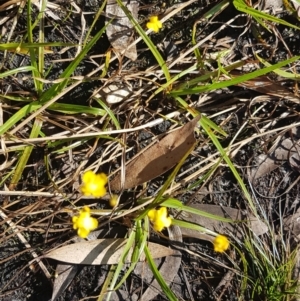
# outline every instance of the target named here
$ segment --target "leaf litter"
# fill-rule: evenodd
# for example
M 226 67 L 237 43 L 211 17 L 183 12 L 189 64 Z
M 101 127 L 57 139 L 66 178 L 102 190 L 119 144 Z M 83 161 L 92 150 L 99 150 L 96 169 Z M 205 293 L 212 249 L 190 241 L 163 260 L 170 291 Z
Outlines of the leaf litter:
M 200 118 L 200 115 L 180 128 L 168 134 L 158 142 L 155 141 L 153 144 L 144 149 L 139 153 L 129 162 L 125 165 L 125 181 L 122 185 L 121 172 L 118 172 L 116 176 L 110 181 L 110 188 L 113 190 L 128 189 L 140 185 L 153 179 L 166 172 L 176 165 L 190 148 L 195 144 L 196 140 L 194 134 L 195 127 Z
M 265 125 L 268 124 L 268 129 L 277 130 L 275 121 L 278 117 L 277 113 L 284 111 L 285 117 L 281 119 L 279 124 L 280 126 L 288 124 L 295 122 L 296 119 L 292 112 L 299 112 L 299 107 L 297 106 L 299 103 L 297 95 L 294 95 L 290 86 L 281 84 L 281 82 L 275 82 L 266 77 L 262 77 L 256 80 L 258 81 L 247 82 L 244 86 L 240 85 L 238 93 L 232 93 L 232 91 L 226 90 L 214 91 L 210 93 L 204 95 L 194 95 L 189 99 L 191 107 L 197 107 L 197 97 L 199 96 L 199 103 L 201 97 L 206 100 L 201 109 L 206 113 L 209 114 L 214 111 L 206 108 L 208 102 L 217 113 L 214 120 L 218 123 L 221 122 L 226 129 L 227 132 L 233 135 L 236 133 L 235 129 L 241 128 L 248 119 L 254 122 L 247 127 L 247 131 L 256 134 L 262 129 L 266 131 Z M 298 177 L 294 178 L 293 173 L 297 174 L 298 164 L 298 149 L 297 142 L 295 145 L 295 139 L 291 137 L 284 136 L 282 142 L 279 143 L 275 142 L 275 149 L 277 146 L 277 149 L 282 148 L 276 152 L 268 147 L 264 147 L 265 140 L 259 138 L 257 144 L 253 143 L 252 142 L 251 147 L 245 146 L 237 156 L 237 161 L 240 160 L 240 164 L 241 168 L 248 165 L 248 160 L 249 158 L 248 153 L 253 155 L 258 159 L 257 152 L 253 153 L 253 149 L 257 150 L 263 148 L 267 151 L 267 158 L 271 153 L 271 160 L 264 166 L 258 161 L 254 162 L 261 165 L 260 169 L 253 168 L 253 178 L 250 177 L 251 182 L 254 179 L 259 180 L 261 183 L 254 185 L 256 190 L 263 189 L 259 192 L 264 192 L 272 186 L 269 192 L 269 199 L 262 197 L 258 194 L 253 193 L 255 197 L 257 197 L 259 206 L 261 206 L 266 210 L 270 207 L 274 206 L 276 209 L 279 202 L 282 204 L 284 200 L 285 202 L 285 215 L 287 218 L 292 216 L 289 210 L 290 207 L 293 207 L 293 211 L 297 206 L 297 195 L 295 191 L 299 190 L 298 184 L 296 183 L 294 187 L 289 192 L 294 206 L 289 206 L 289 202 L 290 201 L 281 199 L 277 201 L 276 199 L 278 195 L 276 192 L 276 188 L 281 187 L 285 188 L 284 184 L 289 185 L 290 181 L 294 181 Z M 237 208 L 243 206 L 241 200 L 234 194 L 229 194 L 226 189 L 233 189 L 226 181 L 226 173 L 222 173 L 223 167 L 220 166 L 221 173 L 223 178 L 221 180 L 215 181 L 211 186 L 216 185 L 214 190 L 215 194 L 211 195 L 211 197 L 207 196 L 203 200 L 204 202 L 211 201 L 215 204 L 222 204 L 222 206 L 218 205 L 213 205 L 217 207 L 206 207 L 206 210 L 216 212 L 218 212 L 224 216 L 230 216 L 234 221 L 238 216 L 238 222 L 240 218 L 240 213 L 245 213 L 241 209 L 235 209 L 230 207 L 236 205 Z M 28 233 L 46 233 L 48 232 L 43 232 L 50 224 L 50 222 L 45 223 L 45 224 L 37 222 L 37 225 L 31 225 L 30 221 L 23 216 L 23 212 L 33 213 L 30 202 L 38 203 L 40 201 L 36 199 L 30 199 L 28 196 L 26 199 L 21 197 L 20 199 L 14 198 L 10 198 L 8 203 L 10 207 L 4 208 L 10 216 L 9 219 L 13 218 L 18 221 L 16 224 L 18 228 L 18 231 L 23 231 L 26 227 L 31 230 Z M 226 50 L 230 49 L 235 51 L 231 51 L 231 58 L 233 58 L 237 55 L 236 51 L 244 56 L 246 51 L 248 53 L 248 46 L 238 44 L 243 41 L 249 43 L 249 38 L 244 39 L 243 35 L 250 32 L 240 30 L 235 37 L 234 32 L 230 30 L 226 32 L 231 35 L 233 34 L 233 39 L 229 40 L 235 43 L 226 46 L 226 43 L 217 43 L 220 41 L 219 36 L 216 35 L 211 37 L 211 41 L 209 43 L 201 44 L 198 48 L 202 50 L 201 46 L 205 47 L 205 51 L 202 56 L 209 55 L 211 51 L 220 50 Z M 214 270 L 211 266 L 206 267 L 204 260 L 198 260 L 197 264 L 197 268 L 195 268 L 192 275 L 189 275 L 192 289 L 194 296 L 198 297 L 198 292 L 202 292 L 202 297 L 205 298 L 205 291 L 207 291 L 207 287 L 204 287 L 203 283 L 207 283 L 213 288 L 214 284 L 211 283 L 207 277 L 203 277 L 203 274 L 196 272 L 202 269 L 209 268 L 210 274 L 214 276 L 217 275 L 215 279 L 219 278 L 220 272 L 219 270 Z M 82 120 L 83 116 L 79 116 L 81 117 L 75 120 L 77 121 L 72 124 L 68 118 L 62 122 L 62 116 L 46 115 L 49 113 L 45 112 L 44 116 L 49 117 L 50 120 L 54 120 L 56 122 L 54 132 L 58 131 L 62 128 L 67 131 L 67 135 L 74 132 L 74 130 L 78 125 L 85 124 L 80 130 L 85 131 L 85 126 L 91 125 L 95 127 L 96 122 L 92 119 L 87 118 L 83 123 Z M 12 94 L 17 92 L 21 95 L 31 90 L 29 84 L 21 77 L 12 78 L 15 80 L 11 81 L 9 77 L 9 89 L 6 80 L 0 83 L 3 85 L 3 95 L 11 96 L 9 92 L 12 91 Z M 204 20 L 199 13 L 199 8 L 203 4 L 196 3 L 196 5 L 193 9 L 188 9 L 182 13 L 179 17 L 179 15 L 174 16 L 174 20 L 167 24 L 164 24 L 164 26 L 172 26 L 172 22 L 175 24 L 179 22 L 184 24 L 190 24 L 187 22 L 196 22 Z M 179 54 L 189 49 L 189 47 L 185 48 L 185 40 L 190 40 L 190 36 L 186 35 L 184 26 L 182 24 L 182 31 L 178 32 L 176 29 L 168 35 L 168 39 L 175 42 Z M 158 171 L 153 172 L 150 177 L 147 177 L 146 173 L 141 170 L 139 172 L 139 179 L 135 180 L 133 174 L 129 177 L 130 181 L 127 183 L 125 178 L 125 185 L 132 188 L 143 183 L 156 178 L 164 172 L 164 169 L 158 167 Z M 269 96 L 268 101 L 264 100 L 259 103 L 255 103 L 256 107 L 260 106 L 264 107 L 260 112 L 259 118 L 255 120 L 253 118 L 252 112 L 250 112 L 252 109 L 251 105 L 248 106 L 248 104 L 256 94 L 250 94 L 248 89 L 252 89 L 257 93 L 268 94 Z M 232 225 L 225 225 L 221 223 L 217 222 L 212 222 L 208 223 L 208 221 L 204 219 L 191 215 L 191 220 L 198 224 L 206 224 L 213 229 L 223 229 L 227 228 L 227 231 L 235 233 L 239 233 L 239 222 L 232 227 Z M 118 45 L 113 45 L 114 49 L 120 52 L 124 52 L 132 61 L 136 60 L 136 54 L 134 49 L 131 50 L 133 54 L 130 58 L 130 52 L 128 48 L 128 44 L 135 39 L 133 34 L 126 35 L 126 40 Z M 40 164 L 35 166 L 37 175 L 39 175 L 35 177 L 41 181 L 42 179 L 41 186 L 34 184 L 32 184 L 31 179 L 34 178 L 34 173 L 30 173 L 26 180 L 19 189 L 22 190 L 30 190 L 31 186 L 44 189 L 45 186 L 43 181 L 43 177 L 40 176 L 41 172 L 39 168 Z M 69 29 L 66 28 L 64 35 L 68 39 L 74 41 L 74 43 L 78 42 L 77 38 L 73 39 L 75 35 L 82 36 L 83 32 L 79 31 L 78 33 L 78 28 L 72 27 L 72 23 L 83 26 L 84 22 L 80 23 L 73 22 L 73 19 L 68 26 Z M 290 32 L 281 40 L 287 42 L 290 48 L 287 55 L 284 49 L 280 49 L 280 53 L 276 54 L 276 59 L 280 59 L 280 56 L 290 55 L 290 51 L 294 52 L 298 48 L 294 48 L 292 39 L 296 38 L 293 32 Z M 133 112 L 137 115 L 133 117 L 136 118 L 140 121 L 144 122 L 145 118 L 151 118 L 148 116 L 154 113 L 148 114 L 147 110 L 143 110 L 141 106 L 137 111 L 131 104 L 127 107 L 124 108 L 126 112 Z M 213 154 L 214 150 L 208 146 L 201 149 L 197 149 L 196 155 L 200 162 L 207 160 L 214 160 L 210 156 Z M 206 24 L 203 21 L 203 24 L 197 23 L 201 29 L 197 35 L 198 43 L 204 40 L 207 35 L 210 34 L 209 26 L 214 26 L 214 22 Z M 42 199 L 38 209 L 44 212 L 53 212 L 53 208 L 57 208 L 57 198 L 55 201 L 47 200 Z M 249 222 L 249 226 L 253 227 L 253 233 L 259 233 L 263 234 L 266 228 L 264 224 L 260 224 L 260 221 L 255 220 L 255 218 L 251 216 L 248 216 L 251 222 Z M 68 16 L 64 15 L 64 6 L 60 5 L 59 10 L 54 10 L 49 6 L 46 13 L 50 19 L 51 18 L 55 19 L 59 18 L 57 15 L 66 17 Z M 162 111 L 166 109 L 171 104 L 169 103 L 166 104 L 166 99 L 160 95 L 160 97 L 155 104 L 155 102 L 150 104 L 151 110 L 154 103 L 154 108 Z M 169 158 L 173 157 L 170 147 L 172 150 L 172 144 L 166 144 L 161 150 L 157 150 L 158 155 L 164 158 Z M 61 232 L 57 232 L 59 237 L 62 235 L 60 234 L 65 232 L 71 227 L 65 226 L 67 223 L 65 219 L 63 219 L 64 223 L 59 225 L 54 223 L 50 228 L 50 233 L 56 233 L 58 227 L 61 227 Z M 222 112 L 223 108 L 223 100 L 229 100 L 236 106 L 237 110 L 232 110 L 233 114 L 227 114 L 226 112 Z M 53 174 L 53 178 L 56 178 L 60 171 L 59 164 L 59 160 L 57 160 L 51 152 L 51 147 L 50 149 L 50 154 L 52 161 Z M 19 66 L 23 58 L 21 54 L 15 55 L 15 58 L 11 59 L 10 66 L 6 67 L 8 70 L 13 66 Z M 8 162 L 14 162 L 14 156 L 9 155 L 10 150 L 9 145 L 10 141 L 5 138 L 4 140 L 1 140 L 3 146 L 6 142 L 9 150 L 9 152 L 5 152 L 5 159 Z M 135 162 L 141 163 L 143 159 L 139 159 L 137 154 L 137 157 L 133 159 L 136 165 L 130 165 L 130 161 L 126 166 L 126 171 L 132 169 L 136 168 L 138 164 Z M 84 17 L 86 12 L 82 11 L 76 11 L 76 14 L 73 9 L 74 8 L 66 9 L 68 15 L 71 11 L 74 12 L 74 20 L 79 16 Z M 287 221 L 287 225 L 292 225 L 293 231 L 292 233 L 296 235 L 297 231 L 294 229 L 297 228 L 296 222 L 298 218 L 298 214 L 294 214 L 295 219 L 289 223 Z M 121 181 L 122 183 L 121 177 L 117 174 L 115 178 L 115 183 L 113 187 L 117 190 L 122 187 Z M 275 181 L 278 179 L 281 179 L 281 173 L 285 173 L 288 169 L 290 176 L 283 181 L 281 183 L 282 186 L 278 185 L 281 184 Z M 109 39 L 111 40 L 111 44 L 113 44 L 114 34 L 118 35 L 119 31 L 122 29 L 116 27 L 112 29 L 112 33 Z M 120 68 L 117 72 L 122 72 L 120 78 L 124 77 L 126 81 L 126 72 L 130 73 L 136 72 L 130 70 L 130 72 L 125 69 Z M 191 57 L 187 56 L 182 60 L 181 58 L 182 63 L 187 64 L 192 63 Z M 18 135 L 19 137 L 26 138 L 28 129 L 23 129 Z M 69 60 L 74 59 L 74 54 L 71 49 L 67 51 L 67 56 Z M 150 62 L 149 70 L 144 74 L 146 77 L 153 72 L 153 67 L 151 64 L 151 59 Z M 129 34 L 132 29 L 131 24 L 127 22 L 124 26 Z M 73 96 L 79 91 L 78 98 L 86 99 L 85 94 L 80 94 L 80 89 L 75 92 Z M 182 145 L 177 148 L 183 152 L 178 151 L 178 153 L 183 153 L 187 150 Z M 6 23 L 10 16 L 7 14 L 8 18 L 1 18 L 1 25 Z M 149 95 L 148 91 L 144 91 L 140 94 L 146 99 Z M 67 156 L 64 157 L 68 159 L 74 155 L 75 160 L 76 159 L 76 155 L 70 151 Z M 4 107 L 5 114 L 10 114 L 11 107 Z M 3 256 L 7 257 L 12 256 L 11 251 L 9 255 L 4 248 L 3 252 Z M 97 62 L 97 59 L 91 58 L 92 64 L 99 66 L 99 62 Z M 122 12 L 116 12 L 120 21 L 122 18 L 125 20 L 124 16 L 122 16 Z M 68 181 L 65 181 L 60 189 L 63 191 L 64 184 L 70 190 L 68 185 Z M 169 157 L 164 157 L 162 149 L 166 149 Z M 18 204 L 18 211 L 14 211 L 14 209 L 11 204 Z M 261 82 L 268 86 L 267 88 L 263 87 L 257 88 Z M 194 127 L 190 131 L 188 135 L 189 137 L 193 137 Z M 251 47 L 255 50 L 257 46 L 256 43 L 252 41 Z M 261 229 L 252 226 L 252 221 L 259 226 L 261 226 Z M 225 20 L 226 28 L 230 28 L 231 24 Z M 266 133 L 267 138 L 273 138 L 272 133 Z M 167 168 L 172 168 L 177 162 L 170 164 L 168 164 Z M 179 197 L 185 198 L 185 195 L 177 191 Z M 287 163 L 292 167 L 292 172 L 286 167 Z M 44 218 L 44 216 L 36 215 L 37 220 Z M 115 75 L 113 68 L 110 71 L 110 75 L 116 76 Z M 193 79 L 194 73 L 191 73 L 189 78 L 187 80 Z M 127 62 L 127 66 L 131 67 L 136 65 Z M 196 279 L 204 280 L 199 283 L 193 281 Z M 5 230 L 4 236 L 0 236 L 1 239 L 9 233 Z M 159 40 L 159 36 L 154 36 L 151 38 Z M 98 156 L 101 151 L 95 147 Z M 51 59 L 55 60 L 58 58 L 51 55 Z M 222 193 L 223 197 L 219 197 L 219 191 L 223 192 Z M 59 215 L 55 216 L 62 220 L 62 216 L 58 214 Z M 264 52 L 268 52 L 268 50 L 260 49 L 260 51 Z M 159 78 L 159 74 L 155 74 L 155 79 Z M 290 231 L 289 226 L 286 226 L 287 232 Z M 238 31 L 237 27 L 233 24 L 233 28 Z M 186 30 L 190 30 L 190 26 L 186 26 Z M 176 66 L 179 70 L 181 66 L 180 64 Z M 101 165 L 101 160 L 95 164 Z M 84 283 L 84 276 L 81 283 L 82 286 Z M 17 3 L 19 6 L 19 2 L 12 1 L 11 3 Z M 219 301 L 222 297 L 222 294 L 220 292 Z M 87 148 L 85 154 L 91 150 Z M 43 287 L 43 297 L 45 294 L 45 290 Z M 113 107 L 113 108 L 117 113 L 118 115 L 118 110 Z M 82 157 L 78 159 L 78 156 L 76 160 L 83 160 Z M 4 176 L 5 174 L 7 168 L 4 168 Z M 106 16 L 111 12 L 106 11 Z M 273 42 L 272 37 L 268 42 Z M 194 143 L 194 138 L 189 141 Z M 72 173 L 78 172 L 77 170 L 73 170 Z M 15 287 L 10 287 L 13 292 Z M 152 14 L 154 12 L 149 11 L 148 14 Z M 295 45 L 298 47 L 299 43 L 298 41 Z M 122 119 L 121 113 L 119 116 L 121 121 Z M 128 114 L 131 122 L 134 118 L 130 119 L 130 114 Z M 230 288 L 227 287 L 228 292 L 230 293 Z M 187 258 L 183 256 L 183 260 L 186 260 Z M 188 297 L 187 297 L 186 300 L 193 299 Z M 147 158 L 144 158 L 144 159 L 147 164 Z M 27 205 L 22 208 L 23 204 L 27 204 Z M 90 282 L 89 280 L 87 285 L 90 286 Z M 72 289 L 75 291 L 75 284 Z M 89 6 L 89 1 L 85 3 Z M 224 19 L 220 21 L 224 24 Z M 205 72 L 208 70 L 202 70 L 201 72 Z M 271 176 L 273 172 L 276 176 Z M 202 245 L 198 243 L 198 248 Z M 88 294 L 92 295 L 91 290 Z M 129 137 L 133 139 L 134 135 Z M 52 14 L 48 13 L 52 10 Z M 280 38 L 279 34 L 276 38 Z M 246 55 L 245 58 L 250 59 Z M 224 196 L 228 196 L 227 200 Z M 90 276 L 86 278 L 90 280 Z M 37 1 L 34 1 L 35 6 Z M 4 32 L 7 29 L 3 28 Z M 232 116 L 236 116 L 237 121 L 236 119 Z M 11 245 L 8 249 L 11 250 Z M 278 102 L 280 105 L 276 106 Z M 11 215 L 9 210 L 13 213 Z M 247 214 L 245 214 L 245 219 L 247 216 Z M 202 6 L 205 7 L 206 3 Z M 52 126 L 50 133 L 53 129 Z M 135 3 L 132 1 L 129 3 Z M 126 5 L 130 4 L 126 2 Z M 107 18 L 108 21 L 111 18 Z M 115 22 L 116 25 L 119 22 Z M 26 63 L 26 58 L 24 58 L 24 59 Z M 174 67 L 174 73 L 176 70 Z M 123 74 L 124 69 L 126 71 Z M 22 84 L 26 86 L 24 88 Z M 99 128 L 95 129 L 99 131 Z M 150 153 L 151 157 L 152 155 L 151 151 Z M 266 181 L 267 178 L 270 181 Z M 8 235 L 14 235 L 13 233 Z M 237 287 L 233 287 L 233 291 L 234 289 Z M 14 112 L 15 108 L 12 109 Z M 175 152 L 175 158 L 176 156 L 176 151 Z M 35 247 L 34 243 L 32 246 Z M 20 14 L 22 13 L 20 9 Z M 291 39 L 288 37 L 293 37 Z M 252 132 L 250 131 L 256 129 Z M 19 216 L 21 216 L 20 221 Z M 117 21 L 117 18 L 114 19 Z M 121 60 L 118 62 L 121 63 Z M 48 82 L 51 83 L 51 80 Z M 82 150 L 79 151 L 82 153 Z M 143 153 L 143 150 L 140 152 Z M 110 159 L 113 160 L 116 158 Z M 66 59 L 65 57 L 62 59 Z M 57 124 L 59 125 L 57 128 Z M 45 130 L 49 130 L 50 128 Z M 14 256 L 15 258 L 18 256 Z M 235 281 L 236 283 L 239 281 Z

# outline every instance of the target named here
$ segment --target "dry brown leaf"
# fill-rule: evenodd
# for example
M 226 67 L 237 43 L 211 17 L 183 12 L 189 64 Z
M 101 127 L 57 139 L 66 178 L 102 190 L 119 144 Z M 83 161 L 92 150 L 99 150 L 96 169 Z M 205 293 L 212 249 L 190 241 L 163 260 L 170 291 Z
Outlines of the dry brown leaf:
M 233 208 L 215 205 L 205 204 L 191 204 L 190 206 L 199 210 L 203 211 L 225 218 L 229 218 L 235 221 L 243 220 L 244 221 L 248 221 L 247 226 L 258 236 L 263 234 L 268 231 L 268 227 L 259 219 L 252 215 L 248 216 L 246 220 L 241 213 L 241 211 Z M 230 232 L 234 235 L 238 237 L 242 237 L 243 233 L 240 227 L 245 223 L 236 223 L 234 224 L 220 221 L 206 217 L 191 213 L 184 212 L 184 214 L 182 214 L 177 218 L 183 220 L 197 224 L 206 228 L 207 229 L 221 233 L 226 233 Z M 195 230 L 185 228 L 181 228 L 182 234 L 184 236 L 193 237 L 205 240 L 212 241 L 213 237 Z
M 74 264 L 94 265 L 109 264 L 115 264 L 119 263 L 122 254 L 126 245 L 127 239 L 118 238 L 116 239 L 100 239 L 89 241 L 80 242 L 65 246 L 51 251 L 43 256 L 44 257 L 49 258 L 60 261 L 65 263 Z M 158 244 L 154 243 L 148 243 L 148 247 L 150 251 L 153 258 L 158 258 L 171 255 L 175 252 L 168 248 Z M 132 252 L 132 248 L 128 253 L 127 258 L 131 258 Z M 145 255 L 143 253 L 139 260 L 142 261 L 145 259 Z M 125 262 L 130 262 L 130 259 Z
M 284 163 L 289 159 L 291 166 L 297 168 L 299 161 L 300 146 L 296 143 L 290 138 L 285 138 L 278 143 L 275 148 L 274 151 L 269 154 L 265 155 L 260 155 L 257 161 L 258 167 L 252 169 L 251 175 L 251 179 L 254 180 L 266 175 L 280 166 Z
M 283 5 L 283 1 L 281 0 L 265 0 L 263 4 L 263 10 L 271 8 L 275 11 L 278 9 L 280 9 Z
M 293 238 L 297 240 L 298 242 L 300 239 L 300 209 L 298 209 L 295 213 L 289 216 L 284 218 L 283 221 L 284 228 L 285 230 L 290 232 L 293 234 Z
M 179 129 L 170 133 L 161 140 L 142 151 L 134 157 L 131 161 L 126 164 L 126 168 L 124 189 L 128 189 L 144 183 L 153 179 L 164 173 L 176 165 L 196 141 L 194 134 L 194 129 L 201 116 L 199 115 Z M 121 178 L 120 171 L 110 183 L 111 190 L 121 190 Z
M 292 93 L 286 88 L 279 84 L 272 81 L 266 76 L 259 76 L 259 77 L 237 84 L 239 86 L 246 88 L 265 94 L 270 95 L 281 98 L 284 98 L 288 100 L 299 104 L 300 102 L 300 98 L 296 96 Z M 233 73 L 231 75 L 235 74 L 237 73 Z
M 128 18 L 124 12 L 117 3 L 116 0 L 108 0 L 106 8 L 106 22 L 108 22 L 112 19 L 114 20 L 107 26 L 106 31 L 107 36 L 114 49 L 121 53 L 125 50 L 124 55 L 133 61 L 137 60 L 137 54 L 136 45 L 135 45 L 128 49 L 128 47 L 133 41 L 134 36 L 133 25 Z M 138 2 L 135 0 L 131 0 L 129 1 L 125 0 L 123 2 L 136 20 L 138 19 Z
M 66 289 L 70 284 L 74 278 L 78 270 L 78 265 L 77 265 L 58 264 L 56 270 L 57 277 L 55 278 L 53 288 L 52 296 L 51 301 L 55 301 Z
M 56 269 L 56 276 L 54 280 L 53 287 L 52 296 L 51 301 L 54 301 L 62 295 L 74 278 L 77 273 L 80 269 L 80 266 L 76 264 L 72 264 L 70 265 L 62 263 L 58 263 Z M 104 238 L 107 233 L 108 232 L 103 229 L 99 229 L 97 230 L 92 232 L 88 235 L 87 240 L 92 241 L 90 240 L 95 240 L 100 235 Z M 124 236 L 127 232 L 123 227 L 119 226 L 118 227 L 114 227 L 112 232 L 110 230 L 111 235 L 112 233 L 117 233 L 120 235 L 124 234 Z M 76 237 L 76 242 L 80 242 L 85 241 L 85 240 L 79 237 Z

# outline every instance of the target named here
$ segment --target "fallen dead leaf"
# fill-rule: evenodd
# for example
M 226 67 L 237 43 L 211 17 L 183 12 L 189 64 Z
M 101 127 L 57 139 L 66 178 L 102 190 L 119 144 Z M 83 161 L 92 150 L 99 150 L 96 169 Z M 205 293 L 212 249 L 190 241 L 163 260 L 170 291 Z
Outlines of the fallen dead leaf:
M 284 98 L 290 101 L 294 102 L 298 104 L 300 103 L 300 98 L 296 96 L 283 86 L 270 80 L 267 76 L 259 76 L 257 78 L 245 81 L 245 82 L 237 84 L 239 86 L 259 92 L 264 94 L 271 95 L 277 97 L 281 99 Z M 234 73 L 234 72 L 230 75 L 235 75 L 239 74 L 240 75 L 239 73 Z
M 259 166 L 254 168 L 253 168 L 251 172 L 251 180 L 259 179 L 259 178 L 264 176 L 268 174 L 289 160 L 291 166 L 295 168 L 299 168 L 299 160 L 300 146 L 294 141 L 290 138 L 284 138 L 279 141 L 277 145 L 273 145 L 273 150 L 268 154 L 263 154 L 258 156 L 256 164 Z
M 137 154 L 131 161 L 126 164 L 126 168 L 124 189 L 128 189 L 144 183 L 153 179 L 164 173 L 176 165 L 189 149 L 195 144 L 196 140 L 194 136 L 194 129 L 200 118 L 200 115 L 177 130 L 170 133 L 161 140 Z M 119 172 L 111 182 L 110 180 L 110 186 L 111 190 L 121 190 L 121 173 Z
M 291 215 L 284 218 L 283 221 L 284 230 L 287 231 L 291 232 L 293 234 L 293 238 L 297 241 L 299 242 L 300 238 L 300 209 L 298 209 L 295 213 Z
M 246 218 L 242 215 L 241 211 L 233 208 L 215 205 L 205 204 L 192 204 L 188 206 L 225 218 L 229 218 L 232 219 L 233 223 L 229 223 L 220 221 L 210 218 L 191 213 L 183 213 L 176 218 L 194 223 L 204 227 L 209 230 L 215 231 L 219 233 L 231 233 L 236 236 L 240 238 L 243 236 L 243 232 L 241 230 L 241 225 L 247 222 L 247 226 L 253 231 L 253 233 L 259 236 L 267 232 L 269 228 L 260 220 L 252 215 L 246 217 Z M 193 237 L 205 240 L 212 241 L 214 237 L 198 231 L 190 229 L 185 228 L 181 228 L 182 234 L 184 236 Z M 244 221 L 239 223 L 242 219 Z M 237 221 L 237 223 L 233 222 Z
M 52 259 L 66 263 L 73 264 L 95 265 L 108 264 L 115 264 L 119 263 L 122 254 L 126 245 L 127 239 L 118 238 L 114 239 L 100 239 L 89 241 L 80 242 L 65 246 L 51 251 L 43 256 L 43 257 Z M 170 249 L 159 244 L 153 243 L 148 243 L 148 247 L 151 253 L 153 258 L 158 258 L 171 255 L 175 252 Z M 130 258 L 132 254 L 132 248 L 128 253 L 127 258 Z M 142 261 L 145 259 L 145 255 L 143 253 L 139 260 Z M 130 262 L 130 259 L 125 262 Z
M 62 295 L 62 294 L 70 284 L 74 278 L 79 268 L 79 266 L 78 265 L 58 264 L 56 270 L 56 275 L 57 275 L 54 282 L 52 296 L 51 301 L 55 301 L 56 299 Z
M 67 288 L 70 284 L 76 275 L 79 270 L 80 272 L 80 266 L 76 264 L 70 264 L 58 263 L 56 269 L 56 276 L 54 280 L 53 287 L 52 296 L 51 301 L 53 301 L 57 300 Z M 101 229 L 91 232 L 87 238 L 87 240 L 91 241 L 97 239 L 97 238 L 100 234 L 102 237 L 106 235 L 106 231 L 104 229 Z M 128 232 L 123 228 L 119 226 L 120 227 L 114 227 L 113 231 L 114 233 L 118 233 L 120 235 L 124 234 L 124 235 Z M 85 240 L 79 237 L 76 237 L 76 242 L 84 242 Z
M 106 22 L 113 20 L 106 28 L 106 33 L 109 40 L 114 49 L 120 52 L 125 51 L 124 55 L 133 61 L 137 60 L 137 51 L 135 45 L 129 48 L 127 47 L 133 42 L 134 36 L 133 25 L 128 18 L 124 12 L 117 3 L 116 0 L 108 0 L 106 7 Z M 131 0 L 129 1 L 125 0 L 123 2 L 136 20 L 138 19 L 138 2 L 135 0 Z

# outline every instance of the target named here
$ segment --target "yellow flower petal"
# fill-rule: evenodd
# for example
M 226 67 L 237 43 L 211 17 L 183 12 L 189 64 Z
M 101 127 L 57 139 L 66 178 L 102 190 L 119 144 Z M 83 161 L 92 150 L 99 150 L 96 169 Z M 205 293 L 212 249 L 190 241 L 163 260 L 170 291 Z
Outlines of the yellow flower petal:
M 148 216 L 151 222 L 153 222 L 155 219 L 156 214 L 156 210 L 155 209 L 151 209 L 150 211 L 149 209 Z
M 226 236 L 222 235 L 218 235 L 214 240 L 213 244 L 214 246 L 214 250 L 215 252 L 219 252 L 223 253 L 224 252 L 228 249 L 230 244 L 228 238 Z
M 78 228 L 77 224 L 78 218 L 77 216 L 73 216 L 72 219 L 73 225 L 73 229 L 75 230 L 79 229 Z
M 162 28 L 162 23 L 158 20 L 158 16 L 152 16 L 149 18 L 149 22 L 146 25 L 148 29 L 150 29 L 156 33 Z
M 86 238 L 89 234 L 90 232 L 88 230 L 81 228 L 79 228 L 77 232 L 78 236 L 82 238 Z
M 170 226 L 172 221 L 170 217 L 167 216 L 168 212 L 166 207 L 161 207 L 160 209 L 156 210 L 157 209 L 152 209 L 148 212 L 148 216 L 153 225 L 154 230 L 160 232 L 166 227 L 168 227 Z
M 108 179 L 105 173 L 96 174 L 92 171 L 88 171 L 83 174 L 82 179 L 83 184 L 82 184 L 81 188 L 81 192 L 86 196 L 93 196 L 97 198 L 103 197 L 106 193 L 106 189 L 105 186 L 107 183 Z
M 111 197 L 109 201 L 110 206 L 113 208 L 118 205 L 118 195 L 114 194 L 112 195 L 111 196 Z
M 82 177 L 82 181 L 85 182 L 83 183 L 93 181 L 94 177 L 95 177 L 95 173 L 93 171 L 89 170 L 90 171 L 85 172 Z
M 79 212 L 79 216 L 76 216 L 72 217 L 73 227 L 74 230 L 78 230 L 77 232 L 80 237 L 85 238 L 89 235 L 90 232 L 94 230 L 98 227 L 98 220 L 90 216 L 90 208 L 86 206 L 81 210 Z

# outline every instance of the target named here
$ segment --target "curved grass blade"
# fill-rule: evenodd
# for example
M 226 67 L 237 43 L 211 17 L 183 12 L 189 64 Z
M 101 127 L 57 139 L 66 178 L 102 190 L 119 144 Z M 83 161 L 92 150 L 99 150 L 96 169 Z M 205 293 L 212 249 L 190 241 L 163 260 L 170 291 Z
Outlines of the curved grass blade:
M 121 127 L 119 123 L 119 122 L 114 114 L 110 109 L 101 99 L 97 98 L 96 97 L 96 101 L 104 108 L 104 112 L 106 112 L 110 117 L 112 121 L 116 127 L 116 129 L 121 129 Z M 104 114 L 103 115 L 104 117 Z

